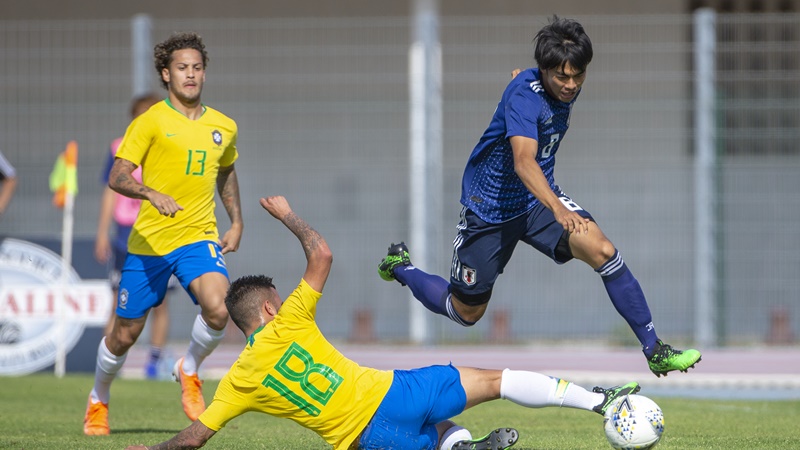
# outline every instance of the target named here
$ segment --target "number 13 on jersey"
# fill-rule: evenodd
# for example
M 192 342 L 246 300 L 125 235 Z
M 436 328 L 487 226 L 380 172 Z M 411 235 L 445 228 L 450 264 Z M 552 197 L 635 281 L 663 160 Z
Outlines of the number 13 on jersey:
M 192 175 L 203 176 L 205 171 L 205 165 L 207 153 L 206 150 L 194 150 L 188 149 L 188 153 L 186 171 L 186 175 Z

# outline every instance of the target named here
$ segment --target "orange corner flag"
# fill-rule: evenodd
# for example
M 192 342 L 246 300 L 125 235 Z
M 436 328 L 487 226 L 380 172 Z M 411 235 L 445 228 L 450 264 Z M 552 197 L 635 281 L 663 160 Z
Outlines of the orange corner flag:
M 49 179 L 50 190 L 54 193 L 53 200 L 53 205 L 59 208 L 64 208 L 65 200 L 67 194 L 75 195 L 78 191 L 77 172 L 78 144 L 73 140 L 68 143 L 64 152 L 59 155 Z

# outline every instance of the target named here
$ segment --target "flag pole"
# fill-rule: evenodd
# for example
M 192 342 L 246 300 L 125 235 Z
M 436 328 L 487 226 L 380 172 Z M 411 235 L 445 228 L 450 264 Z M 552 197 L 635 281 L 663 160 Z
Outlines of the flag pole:
M 56 313 L 56 329 L 57 333 L 56 354 L 54 368 L 55 376 L 61 378 L 65 375 L 66 357 L 65 335 L 66 331 L 66 307 L 68 278 L 71 268 L 73 236 L 74 208 L 74 201 L 77 190 L 77 169 L 78 145 L 76 141 L 70 141 L 67 145 L 65 151 L 58 157 L 49 181 L 51 189 L 54 193 L 53 203 L 56 207 L 63 208 L 62 241 L 62 249 L 61 253 L 62 261 L 61 273 L 55 307 Z
M 58 378 L 62 378 L 65 374 L 66 370 L 66 350 L 65 345 L 66 317 L 66 300 L 67 296 L 66 292 L 68 283 L 68 276 L 71 266 L 73 237 L 74 209 L 74 194 L 70 192 L 66 192 L 65 198 L 62 231 L 62 263 L 59 292 L 57 321 L 58 333 L 55 367 L 55 374 Z

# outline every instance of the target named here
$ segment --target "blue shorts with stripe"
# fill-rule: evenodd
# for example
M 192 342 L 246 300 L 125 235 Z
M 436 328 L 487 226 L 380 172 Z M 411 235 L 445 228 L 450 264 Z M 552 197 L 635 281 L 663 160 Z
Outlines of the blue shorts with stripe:
M 466 406 L 466 394 L 463 388 L 458 370 L 452 365 L 439 365 L 410 370 L 395 370 L 392 385 L 360 438 L 358 448 L 362 450 L 372 450 L 383 449 L 404 450 L 437 449 L 438 435 L 436 424 L 460 414 Z
M 170 277 L 174 274 L 196 305 L 198 301 L 189 289 L 189 284 L 196 278 L 206 273 L 217 272 L 222 274 L 227 278 L 228 274 L 225 262 L 219 246 L 216 242 L 204 241 L 181 247 L 163 256 L 150 256 L 127 253 L 122 271 L 117 301 L 116 315 L 123 318 L 132 319 L 144 316 L 149 309 L 160 304 L 168 287 Z
M 533 247 L 560 265 L 573 258 L 562 238 L 565 232 L 562 225 L 557 222 L 552 212 L 539 202 L 532 209 L 510 220 L 497 224 L 485 222 L 469 209 L 463 206 L 454 245 L 450 280 L 451 290 L 462 300 L 470 304 L 469 297 L 481 298 L 481 294 L 490 291 L 512 256 L 517 244 L 521 241 Z M 557 191 L 558 199 L 570 210 L 593 221 L 592 215 L 578 205 L 562 191 Z M 478 301 L 477 305 L 488 302 L 488 297 L 483 301 Z

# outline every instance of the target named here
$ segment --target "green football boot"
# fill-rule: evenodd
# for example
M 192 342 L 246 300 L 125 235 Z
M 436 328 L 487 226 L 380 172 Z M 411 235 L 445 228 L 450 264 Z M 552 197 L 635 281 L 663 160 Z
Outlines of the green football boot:
M 687 372 L 689 368 L 694 368 L 695 364 L 701 361 L 701 354 L 698 350 L 690 349 L 682 351 L 675 349 L 659 340 L 656 345 L 654 353 L 648 360 L 649 369 L 658 377 L 662 375 L 667 376 L 667 372 L 678 370 L 682 372 Z
M 466 440 L 460 441 L 451 446 L 452 450 L 502 450 L 510 448 L 517 442 L 519 435 L 516 429 L 512 428 L 497 429 L 480 439 Z
M 641 388 L 637 382 L 631 382 L 624 385 L 608 388 L 604 388 L 597 386 L 593 388 L 592 392 L 599 393 L 603 393 L 605 397 L 603 401 L 592 409 L 600 415 L 604 415 L 610 406 L 618 399 L 625 396 L 635 394 L 639 392 Z
M 407 266 L 411 265 L 408 249 L 404 242 L 400 242 L 399 244 L 391 244 L 388 249 L 387 256 L 382 259 L 378 267 L 378 272 L 381 278 L 386 281 L 393 281 L 395 278 L 393 271 L 396 267 L 403 266 Z

